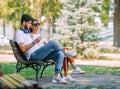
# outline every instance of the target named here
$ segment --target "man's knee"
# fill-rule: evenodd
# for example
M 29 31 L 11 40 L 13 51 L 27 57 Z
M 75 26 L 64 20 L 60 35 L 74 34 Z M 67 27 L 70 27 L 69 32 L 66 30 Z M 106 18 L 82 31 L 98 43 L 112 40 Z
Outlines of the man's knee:
M 52 41 L 50 41 L 48 42 L 52 44 L 56 44 L 58 43 L 54 40 L 50 40 Z
M 57 53 L 59 56 L 64 58 L 64 54 L 63 51 L 58 51 Z

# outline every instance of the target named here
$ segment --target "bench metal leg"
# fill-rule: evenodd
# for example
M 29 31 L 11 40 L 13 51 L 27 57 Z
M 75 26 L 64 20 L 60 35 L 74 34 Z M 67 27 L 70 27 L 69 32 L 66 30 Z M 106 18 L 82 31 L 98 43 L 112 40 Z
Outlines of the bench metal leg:
M 43 65 L 39 64 L 41 65 L 37 64 L 33 64 L 31 67 L 35 70 L 36 74 L 36 81 L 38 82 L 39 81 L 38 76 L 40 69 L 41 71 L 41 66 Z
M 44 70 L 50 65 L 44 64 L 43 65 L 43 69 L 41 71 L 40 78 L 44 77 L 43 76 L 43 74 Z
M 18 62 L 17 61 L 16 68 L 16 72 L 20 72 L 22 69 L 26 68 L 26 66 Z
M 36 81 L 38 82 L 39 81 L 38 76 L 39 70 L 36 70 Z

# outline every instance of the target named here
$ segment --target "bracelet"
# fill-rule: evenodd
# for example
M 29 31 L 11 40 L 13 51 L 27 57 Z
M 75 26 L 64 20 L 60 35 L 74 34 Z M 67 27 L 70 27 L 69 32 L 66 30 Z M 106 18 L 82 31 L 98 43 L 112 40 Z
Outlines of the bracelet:
M 33 45 L 36 45 L 34 44 L 36 43 L 32 42 Z

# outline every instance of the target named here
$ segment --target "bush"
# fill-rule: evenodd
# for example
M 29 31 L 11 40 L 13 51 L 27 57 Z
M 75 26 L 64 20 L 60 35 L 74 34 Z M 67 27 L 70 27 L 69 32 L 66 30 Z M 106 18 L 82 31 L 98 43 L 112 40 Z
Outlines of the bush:
M 94 59 L 99 57 L 99 53 L 97 49 L 91 48 L 86 48 L 86 49 L 83 53 L 84 58 L 89 59 Z
M 83 52 L 88 48 L 97 48 L 97 44 L 94 42 L 84 42 L 84 43 L 76 46 L 76 50 L 78 54 L 79 52 L 82 56 L 83 54 Z
M 0 46 L 8 46 L 9 45 L 9 41 L 5 36 L 1 35 L 0 36 Z
M 117 53 L 118 52 L 116 47 L 110 47 L 112 46 L 108 47 L 100 47 L 99 50 L 100 52 L 105 53 Z

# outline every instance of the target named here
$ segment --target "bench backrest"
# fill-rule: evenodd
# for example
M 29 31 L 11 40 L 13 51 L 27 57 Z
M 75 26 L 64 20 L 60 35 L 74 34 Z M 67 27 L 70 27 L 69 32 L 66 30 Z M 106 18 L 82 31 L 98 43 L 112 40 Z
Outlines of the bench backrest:
M 15 58 L 16 56 L 17 61 L 23 63 L 27 61 L 27 60 L 24 54 L 19 47 L 16 41 L 10 40 L 10 42 Z

